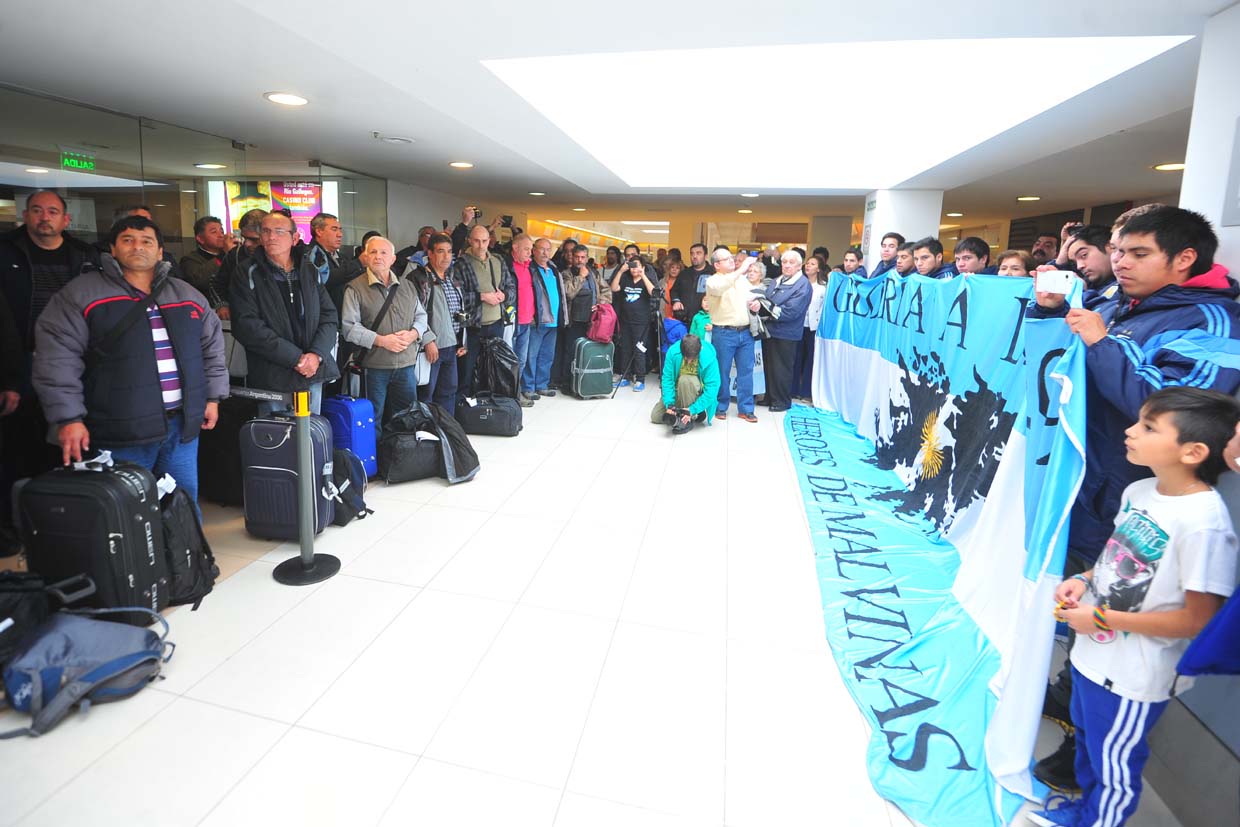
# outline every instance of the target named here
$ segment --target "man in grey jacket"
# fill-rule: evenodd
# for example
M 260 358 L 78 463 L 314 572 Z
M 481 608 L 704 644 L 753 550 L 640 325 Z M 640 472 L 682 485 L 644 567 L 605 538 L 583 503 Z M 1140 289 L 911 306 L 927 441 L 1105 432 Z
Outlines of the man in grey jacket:
M 415 368 L 419 348 L 435 343 L 435 333 L 428 331 L 426 310 L 412 281 L 399 279 L 392 271 L 395 255 L 394 244 L 380 236 L 373 236 L 367 240 L 359 260 L 367 268 L 361 275 L 349 282 L 343 295 L 342 330 L 344 339 L 360 348 L 357 362 L 365 372 L 365 394 L 374 407 L 377 430 L 381 431 L 386 406 L 395 414 L 415 402 L 417 395 Z
M 187 282 L 170 276 L 170 266 L 163 259 L 162 235 L 152 220 L 136 215 L 119 220 L 109 234 L 110 254 L 103 254 L 101 269 L 89 266 L 52 298 L 36 324 L 32 380 L 62 451 L 63 462 L 80 461 L 91 448 L 111 450 L 114 459 L 141 463 L 158 477 L 168 472 L 195 500 L 197 492 L 197 440 L 200 430 L 212 430 L 218 418 L 218 401 L 229 393 L 221 324 L 204 296 Z

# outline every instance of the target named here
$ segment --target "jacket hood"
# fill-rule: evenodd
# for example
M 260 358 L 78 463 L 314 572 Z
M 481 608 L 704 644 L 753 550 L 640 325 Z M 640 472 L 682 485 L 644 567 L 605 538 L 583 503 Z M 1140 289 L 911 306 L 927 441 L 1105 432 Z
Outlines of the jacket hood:
M 84 270 L 97 269 L 108 277 L 125 285 L 130 289 L 134 289 L 125 279 L 119 263 L 108 252 L 100 255 L 100 264 L 97 268 L 91 263 L 87 264 Z M 153 284 L 167 278 L 172 268 L 169 262 L 162 260 L 156 266 Z
M 1131 300 L 1128 304 L 1128 312 L 1139 310 L 1143 311 L 1226 301 L 1235 301 L 1240 295 L 1240 284 L 1230 277 L 1227 270 L 1219 265 L 1215 265 L 1212 269 L 1181 284 L 1165 286 L 1143 300 Z
M 1230 279 L 1228 269 L 1219 264 L 1214 264 L 1209 270 L 1202 274 L 1189 278 L 1180 286 L 1186 288 L 1225 290 L 1237 284 Z

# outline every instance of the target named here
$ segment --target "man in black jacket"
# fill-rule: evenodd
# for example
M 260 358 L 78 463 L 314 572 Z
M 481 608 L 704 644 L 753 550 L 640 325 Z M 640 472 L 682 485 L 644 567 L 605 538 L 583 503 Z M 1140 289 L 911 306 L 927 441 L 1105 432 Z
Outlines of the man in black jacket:
M 22 213 L 23 225 L 0 237 L 0 288 L 11 312 L 20 350 L 19 403 L 17 409 L 0 420 L 0 507 L 0 556 L 17 551 L 17 540 L 12 528 L 11 508 L 7 507 L 12 486 L 18 479 L 37 475 L 51 469 L 56 463 L 56 452 L 46 444 L 47 424 L 37 398 L 30 385 L 30 362 L 34 347 L 35 323 L 54 294 L 78 274 L 86 263 L 98 264 L 98 253 L 92 246 L 69 235 L 70 218 L 65 201 L 55 192 L 47 190 L 31 194 Z
M 180 276 L 191 284 L 208 299 L 213 310 L 227 303 L 227 293 L 221 290 L 216 278 L 224 257 L 234 245 L 233 237 L 225 232 L 221 220 L 214 216 L 205 216 L 195 221 L 193 228 L 196 248 L 180 259 Z
M 246 348 L 249 385 L 255 388 L 285 392 L 309 390 L 311 412 L 320 413 L 324 382 L 337 379 L 340 375 L 332 353 L 337 341 L 339 317 L 315 266 L 306 254 L 299 264 L 294 261 L 292 250 L 297 228 L 294 220 L 281 213 L 272 213 L 263 219 L 260 230 L 262 247 L 254 253 L 245 271 L 238 274 L 230 287 L 233 334 L 237 342 Z M 279 403 L 259 402 L 260 414 L 265 415 L 282 407 Z
M 365 271 L 365 267 L 352 255 L 342 250 L 343 240 L 343 231 L 337 216 L 320 212 L 311 221 L 312 242 L 305 253 L 319 270 L 321 281 L 326 267 L 325 286 L 338 315 L 342 307 L 344 291 L 349 282 Z

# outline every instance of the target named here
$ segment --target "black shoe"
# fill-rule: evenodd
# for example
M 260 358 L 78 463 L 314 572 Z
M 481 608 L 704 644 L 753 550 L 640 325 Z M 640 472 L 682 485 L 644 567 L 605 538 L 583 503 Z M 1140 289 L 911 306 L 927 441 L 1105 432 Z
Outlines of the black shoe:
M 1068 707 L 1060 700 L 1054 692 L 1054 687 L 1048 687 L 1044 700 L 1042 712 L 1042 717 L 1055 723 L 1064 731 L 1065 735 L 1071 736 L 1075 730 Z
M 1057 792 L 1076 795 L 1081 791 L 1076 779 L 1074 770 L 1075 754 L 1075 735 L 1067 735 L 1055 752 L 1034 764 L 1033 776 Z
M 672 427 L 671 431 L 673 435 L 678 435 L 686 433 L 693 429 L 695 424 L 693 419 L 691 419 L 686 423 L 681 423 L 678 418 L 676 422 Z
M 552 389 L 548 388 L 544 388 L 537 391 L 538 396 L 543 397 L 552 397 L 556 396 L 556 391 Z

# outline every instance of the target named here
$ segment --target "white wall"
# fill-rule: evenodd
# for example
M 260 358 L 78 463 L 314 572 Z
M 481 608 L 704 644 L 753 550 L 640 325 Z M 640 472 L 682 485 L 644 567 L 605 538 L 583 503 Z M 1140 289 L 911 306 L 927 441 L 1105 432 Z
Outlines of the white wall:
M 430 225 L 440 230 L 442 220 L 448 220 L 450 229 L 459 222 L 461 209 L 468 203 L 472 203 L 463 197 L 392 180 L 387 181 L 388 229 L 390 237 L 398 250 L 416 242 L 418 230 L 421 226 Z
M 1218 226 L 1224 200 L 1233 143 L 1240 114 L 1240 92 L 1237 87 L 1240 70 L 1240 4 L 1218 14 L 1209 20 L 1204 30 L 1190 130 L 1179 202 L 1180 206 L 1202 212 L 1215 223 L 1220 239 L 1220 248 L 1217 260 L 1235 273 L 1240 273 L 1240 226 L 1226 227 Z

